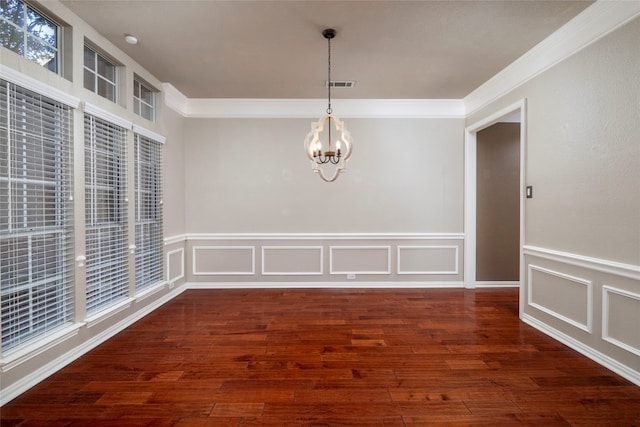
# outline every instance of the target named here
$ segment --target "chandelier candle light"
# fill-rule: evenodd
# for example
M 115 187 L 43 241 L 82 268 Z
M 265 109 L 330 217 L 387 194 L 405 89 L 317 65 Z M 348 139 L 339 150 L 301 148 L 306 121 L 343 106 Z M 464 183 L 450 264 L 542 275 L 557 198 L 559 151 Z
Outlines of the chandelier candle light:
M 335 37 L 336 31 L 332 29 L 326 29 L 321 33 L 328 40 L 328 78 L 327 82 L 328 92 L 328 107 L 325 115 L 316 122 L 311 124 L 311 131 L 307 136 L 304 143 L 307 154 L 312 163 L 314 172 L 318 173 L 323 180 L 327 182 L 332 182 L 336 180 L 340 172 L 344 170 L 346 162 L 350 156 L 352 151 L 352 145 L 351 136 L 341 121 L 332 114 L 331 101 L 331 39 Z M 332 126 L 339 138 L 335 141 L 335 149 L 332 145 Z M 322 142 L 325 138 L 327 142 L 327 148 L 323 152 Z

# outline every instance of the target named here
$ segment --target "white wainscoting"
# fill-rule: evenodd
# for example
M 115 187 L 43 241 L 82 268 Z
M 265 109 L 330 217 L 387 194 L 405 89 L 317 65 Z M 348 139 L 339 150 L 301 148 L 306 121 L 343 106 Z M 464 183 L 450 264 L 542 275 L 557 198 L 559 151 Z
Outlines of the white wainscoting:
M 193 275 L 255 275 L 255 246 L 192 246 Z
M 397 246 L 397 274 L 401 275 L 412 274 L 439 275 L 448 275 L 452 274 L 456 276 L 459 272 L 459 246 L 449 245 L 434 245 L 430 246 Z
M 528 273 L 527 304 L 569 324 L 590 333 L 592 329 L 592 315 L 593 311 L 592 286 L 591 281 L 548 269 L 529 264 Z
M 464 246 L 464 233 L 308 233 L 225 233 L 203 234 L 184 234 L 185 251 L 192 256 L 187 263 L 192 270 L 185 272 L 189 284 L 210 284 L 215 287 L 217 283 L 240 287 L 269 287 L 276 286 L 289 287 L 295 285 L 303 287 L 335 286 L 360 287 L 367 283 L 385 287 L 403 286 L 420 287 L 463 287 L 463 277 L 461 257 Z
M 323 246 L 262 246 L 262 275 L 323 275 Z
M 168 282 L 175 282 L 184 278 L 185 276 L 185 259 L 184 248 L 180 248 L 167 252 L 166 257 L 166 276 Z
M 379 275 L 387 275 L 391 274 L 391 246 L 368 246 L 360 245 L 358 246 L 330 246 L 329 250 L 330 262 L 330 274 L 356 274 Z
M 640 294 L 620 289 L 605 285 L 602 292 L 602 339 L 614 345 L 640 357 Z
M 550 249 L 525 245 L 523 251 L 528 272 L 525 288 L 526 303 L 520 315 L 522 320 L 640 386 L 640 266 L 628 264 Z

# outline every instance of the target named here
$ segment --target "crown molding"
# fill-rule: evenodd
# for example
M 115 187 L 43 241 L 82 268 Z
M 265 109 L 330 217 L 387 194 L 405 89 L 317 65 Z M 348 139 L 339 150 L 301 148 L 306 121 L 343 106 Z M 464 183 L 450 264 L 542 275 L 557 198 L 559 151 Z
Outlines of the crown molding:
M 552 67 L 624 25 L 631 20 L 640 15 L 640 1 L 616 1 L 598 0 L 563 26 L 465 97 L 464 101 L 467 117 Z
M 188 98 L 169 83 L 163 83 L 166 105 L 185 117 L 192 118 L 317 118 L 325 113 L 327 100 L 323 99 L 250 99 L 226 98 L 210 99 Z M 465 118 L 464 102 L 461 100 L 383 99 L 334 99 L 331 104 L 337 117 L 346 118 Z
M 595 42 L 640 15 L 640 1 L 620 1 L 598 0 L 566 24 L 462 99 L 333 99 L 332 103 L 337 116 L 343 118 L 463 118 L 471 115 L 555 65 Z M 321 116 L 326 108 L 326 99 L 209 99 L 188 98 L 169 83 L 163 83 L 165 101 L 166 105 L 185 117 L 194 118 L 315 118 Z
M 165 105 L 177 112 L 184 117 L 188 117 L 187 111 L 188 107 L 189 99 L 184 95 L 170 83 L 162 83 L 163 92 L 164 100 Z

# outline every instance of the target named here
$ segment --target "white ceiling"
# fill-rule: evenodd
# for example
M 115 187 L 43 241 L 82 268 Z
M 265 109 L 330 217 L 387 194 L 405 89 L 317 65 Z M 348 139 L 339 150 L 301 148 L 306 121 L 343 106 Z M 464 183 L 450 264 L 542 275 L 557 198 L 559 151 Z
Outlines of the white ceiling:
M 320 33 L 325 28 L 335 28 L 338 34 L 332 42 L 332 80 L 356 80 L 355 88 L 332 90 L 332 97 L 360 99 L 461 99 L 590 5 L 591 1 L 525 1 L 521 0 L 431 1 L 306 1 L 131 0 L 61 0 L 65 5 L 163 82 L 169 82 L 189 98 L 326 98 L 327 58 L 327 42 Z M 140 40 L 136 46 L 125 44 L 124 34 L 133 34 Z

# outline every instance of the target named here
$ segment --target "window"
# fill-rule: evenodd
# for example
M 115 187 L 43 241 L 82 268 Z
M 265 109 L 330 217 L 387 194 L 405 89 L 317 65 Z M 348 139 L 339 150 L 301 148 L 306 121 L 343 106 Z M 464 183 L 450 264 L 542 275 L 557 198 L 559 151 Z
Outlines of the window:
M 85 113 L 85 209 L 86 237 L 86 277 L 87 313 L 90 315 L 128 297 L 128 269 L 126 187 L 126 133 L 125 129 L 94 116 Z
M 59 54 L 59 26 L 37 11 L 20 0 L 0 0 L 0 39 L 4 47 L 54 72 L 58 72 Z
M 84 52 L 84 87 L 93 92 L 116 103 L 117 83 L 117 66 L 106 58 L 89 47 L 85 45 Z
M 69 107 L 33 92 L 0 80 L 0 263 L 1 345 L 3 352 L 72 322 L 73 312 L 74 282 L 72 196 L 71 112 Z
M 136 268 L 136 290 L 141 290 L 162 280 L 163 274 L 163 245 L 162 188 L 161 173 L 162 167 L 161 144 L 143 136 L 136 134 L 134 146 L 135 156 L 135 224 L 136 254 L 135 258 Z
M 138 79 L 134 78 L 134 113 L 151 121 L 154 121 L 155 111 L 155 91 L 151 89 Z

